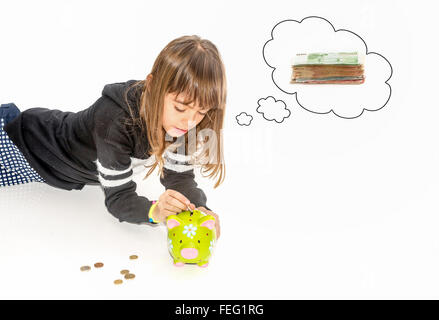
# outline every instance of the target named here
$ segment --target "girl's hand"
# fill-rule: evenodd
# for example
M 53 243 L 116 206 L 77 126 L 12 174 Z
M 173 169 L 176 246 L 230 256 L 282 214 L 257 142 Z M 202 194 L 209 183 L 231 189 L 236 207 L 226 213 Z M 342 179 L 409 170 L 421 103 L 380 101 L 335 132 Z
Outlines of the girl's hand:
M 166 222 L 166 218 L 171 215 L 187 210 L 187 206 L 194 207 L 186 197 L 182 194 L 177 191 L 170 189 L 168 189 L 159 197 L 157 205 L 152 213 L 154 219 L 160 222 Z
M 212 215 L 215 219 L 216 236 L 217 240 L 219 239 L 220 235 L 220 223 L 218 215 L 207 209 L 203 207 L 197 207 L 196 209 L 201 211 L 209 215 Z

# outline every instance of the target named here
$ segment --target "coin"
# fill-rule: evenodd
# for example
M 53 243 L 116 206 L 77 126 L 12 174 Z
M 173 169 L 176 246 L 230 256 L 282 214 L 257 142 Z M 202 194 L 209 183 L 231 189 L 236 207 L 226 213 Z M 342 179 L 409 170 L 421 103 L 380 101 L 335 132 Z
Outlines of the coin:
M 129 258 L 132 260 L 136 259 L 139 257 L 136 255 L 131 255 Z
M 125 270 L 121 270 L 120 273 L 123 275 L 129 273 L 129 270 L 123 269 Z
M 82 271 L 89 271 L 91 269 L 90 266 L 81 266 L 80 269 Z
M 125 279 L 131 279 L 135 278 L 135 274 L 128 273 L 124 275 Z
M 104 266 L 104 264 L 100 262 L 96 263 L 93 265 L 97 268 L 100 268 Z
M 119 279 L 115 280 L 114 279 L 114 284 L 118 285 L 123 283 L 123 280 Z

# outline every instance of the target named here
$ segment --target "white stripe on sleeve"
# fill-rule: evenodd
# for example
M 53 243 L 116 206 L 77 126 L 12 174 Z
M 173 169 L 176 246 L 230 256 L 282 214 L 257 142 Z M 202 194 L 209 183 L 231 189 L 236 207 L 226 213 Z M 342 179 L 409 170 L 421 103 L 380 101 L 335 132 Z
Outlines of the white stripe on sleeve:
M 127 169 L 121 170 L 117 170 L 106 168 L 100 163 L 99 159 L 98 159 L 94 162 L 97 164 L 97 168 L 100 173 L 107 175 L 119 175 L 130 171 L 131 169 L 132 171 L 132 163 Z

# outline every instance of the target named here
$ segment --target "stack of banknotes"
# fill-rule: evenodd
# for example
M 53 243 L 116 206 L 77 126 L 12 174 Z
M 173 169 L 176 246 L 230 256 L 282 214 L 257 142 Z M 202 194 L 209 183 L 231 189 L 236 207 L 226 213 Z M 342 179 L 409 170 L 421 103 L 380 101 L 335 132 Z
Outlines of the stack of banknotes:
M 358 54 L 358 52 L 331 52 L 329 53 L 302 53 L 298 54 L 293 58 L 292 65 L 293 72 L 290 83 L 297 84 L 297 83 L 306 84 L 359 84 L 364 83 L 365 79 L 364 74 L 364 55 Z

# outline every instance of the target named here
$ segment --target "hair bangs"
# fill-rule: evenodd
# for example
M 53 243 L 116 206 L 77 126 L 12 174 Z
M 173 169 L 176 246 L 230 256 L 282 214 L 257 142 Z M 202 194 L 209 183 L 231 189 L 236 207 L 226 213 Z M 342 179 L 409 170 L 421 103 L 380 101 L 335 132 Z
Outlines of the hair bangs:
M 179 67 L 169 86 L 168 92 L 183 96 L 184 104 L 198 104 L 198 107 L 203 110 L 208 109 L 212 110 L 217 108 L 222 105 L 221 97 L 223 96 L 222 91 L 224 85 L 222 82 L 223 77 L 222 73 L 212 69 L 212 64 L 203 62 L 204 59 L 197 59 L 194 57 Z

